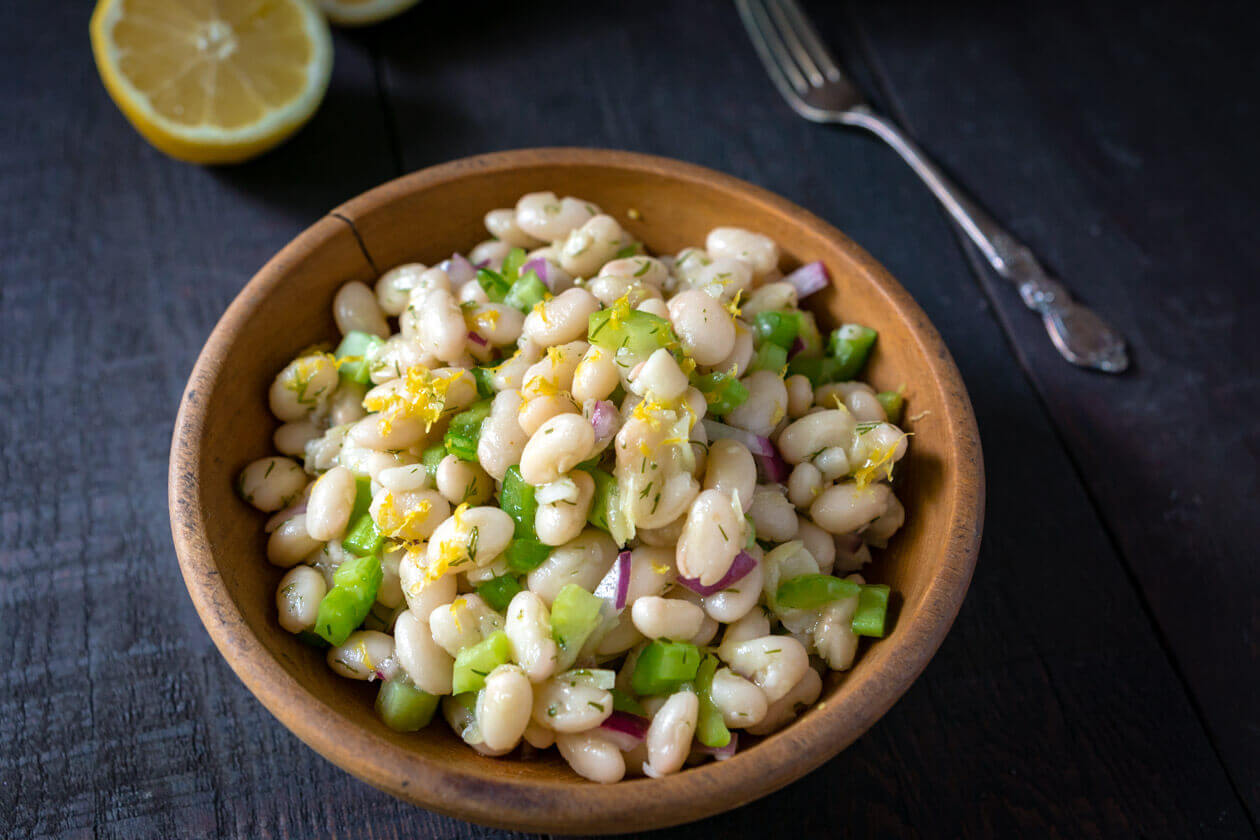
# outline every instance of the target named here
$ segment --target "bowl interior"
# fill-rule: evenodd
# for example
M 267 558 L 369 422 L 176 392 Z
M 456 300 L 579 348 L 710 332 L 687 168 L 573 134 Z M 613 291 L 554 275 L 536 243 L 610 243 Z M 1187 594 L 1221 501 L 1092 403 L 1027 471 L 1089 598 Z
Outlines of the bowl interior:
M 191 378 L 173 444 L 171 487 L 173 526 L 189 589 L 212 635 L 237 673 L 279 718 L 316 749 L 360 778 L 434 809 L 484 823 L 554 831 L 621 831 L 687 821 L 751 800 L 795 779 L 846 746 L 892 704 L 935 651 L 962 599 L 978 547 L 982 490 L 976 429 L 961 381 L 935 331 L 903 289 L 849 239 L 800 209 L 741 182 L 697 168 L 643 156 L 572 150 L 543 150 L 462 160 L 392 182 L 341 207 L 295 240 L 253 279 L 218 325 Z M 731 224 L 763 232 L 781 244 L 784 269 L 821 258 L 832 272 L 833 286 L 807 300 L 824 327 L 855 320 L 880 331 L 865 377 L 879 390 L 905 386 L 912 445 L 898 472 L 895 489 L 908 511 L 905 526 L 865 573 L 870 581 L 888 583 L 896 594 L 894 623 L 886 640 L 864 643 L 853 670 L 827 678 L 823 703 L 786 729 L 724 763 L 706 765 L 663 780 L 637 780 L 606 789 L 578 780 L 553 751 L 532 760 L 481 758 L 440 724 L 412 737 L 392 733 L 373 714 L 375 687 L 337 678 L 320 655 L 278 626 L 273 594 L 282 572 L 265 562 L 261 516 L 233 495 L 234 477 L 247 462 L 272 452 L 271 435 L 277 424 L 266 409 L 266 391 L 276 372 L 302 348 L 337 336 L 329 310 L 336 290 L 349 279 L 373 282 L 378 272 L 411 260 L 432 264 L 485 238 L 483 214 L 536 189 L 576 195 L 596 203 L 657 254 L 702 244 L 711 227 Z

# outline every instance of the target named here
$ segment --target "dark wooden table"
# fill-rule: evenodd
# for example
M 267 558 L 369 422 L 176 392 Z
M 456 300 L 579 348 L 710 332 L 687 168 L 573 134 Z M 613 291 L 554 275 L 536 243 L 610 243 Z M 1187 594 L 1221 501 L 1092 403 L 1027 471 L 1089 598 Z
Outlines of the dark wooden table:
M 894 153 L 863 135 L 796 120 L 769 85 L 728 3 L 464 3 L 429 1 L 385 27 L 337 35 L 333 87 L 314 121 L 282 149 L 240 168 L 202 169 L 168 160 L 140 141 L 103 93 L 87 48 L 88 1 L 15 4 L 0 27 L 0 430 L 0 833 L 13 837 L 475 837 L 503 835 L 409 807 L 348 777 L 293 738 L 244 690 L 209 642 L 182 587 L 167 527 L 165 477 L 173 413 L 196 353 L 221 312 L 250 275 L 287 240 L 343 200 L 398 174 L 476 152 L 539 145 L 592 145 L 640 150 L 699 162 L 766 186 L 837 224 L 884 262 L 930 313 L 954 353 L 974 399 L 986 455 L 989 507 L 980 565 L 957 624 L 925 674 L 877 727 L 818 772 L 759 803 L 666 836 L 1255 836 L 1260 806 L 1260 492 L 1260 234 L 1260 83 L 1252 5 L 1026 0 L 1011 2 L 809 4 L 822 29 L 881 103 L 1081 295 L 1130 338 L 1135 368 L 1120 379 L 1078 371 L 1061 362 L 1012 290 L 988 273 Z

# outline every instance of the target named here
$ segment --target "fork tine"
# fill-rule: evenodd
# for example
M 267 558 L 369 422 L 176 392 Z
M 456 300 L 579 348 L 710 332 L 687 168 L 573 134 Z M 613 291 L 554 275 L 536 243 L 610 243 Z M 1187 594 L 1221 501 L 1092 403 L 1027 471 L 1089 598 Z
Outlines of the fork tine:
M 805 46 L 800 39 L 792 21 L 788 19 L 782 3 L 772 0 L 766 0 L 766 4 L 770 13 L 776 21 L 779 30 L 788 48 L 811 85 L 819 88 L 826 80 Z
M 790 33 L 791 38 L 802 45 L 807 59 L 830 81 L 839 81 L 845 76 L 820 38 L 812 23 L 804 13 L 796 0 L 774 0 L 776 13 L 783 15 L 779 18 L 782 23 L 786 17 L 787 21 L 784 25 L 784 31 Z M 814 83 L 821 84 L 821 80 Z
M 791 98 L 793 91 L 798 98 L 809 90 L 809 84 L 794 61 L 790 51 L 771 21 L 764 4 L 761 0 L 737 0 L 737 7 L 747 30 L 765 66 L 785 98 Z

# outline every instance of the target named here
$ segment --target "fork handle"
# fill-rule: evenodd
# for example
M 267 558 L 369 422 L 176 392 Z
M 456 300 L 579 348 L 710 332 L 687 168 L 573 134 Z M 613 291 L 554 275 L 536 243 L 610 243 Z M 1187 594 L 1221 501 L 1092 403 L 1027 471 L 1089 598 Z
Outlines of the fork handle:
M 1044 270 L 1030 249 L 1006 231 L 985 211 L 952 182 L 896 124 L 865 106 L 845 110 L 843 122 L 867 129 L 888 143 L 919 176 L 977 247 L 998 274 L 1014 283 L 1027 307 L 1039 313 L 1052 342 L 1063 357 L 1074 364 L 1111 373 L 1120 373 L 1129 366 L 1125 343 L 1119 333 L 1089 308 L 1073 300 L 1066 288 Z

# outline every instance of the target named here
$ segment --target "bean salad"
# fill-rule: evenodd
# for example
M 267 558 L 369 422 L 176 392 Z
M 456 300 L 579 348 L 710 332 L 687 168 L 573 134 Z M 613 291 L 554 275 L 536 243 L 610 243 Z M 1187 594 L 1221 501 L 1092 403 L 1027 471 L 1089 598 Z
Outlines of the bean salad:
M 332 306 L 341 342 L 304 349 L 277 375 L 268 393 L 277 455 L 253 461 L 238 474 L 242 499 L 268 514 L 266 558 L 286 571 L 275 594 L 280 626 L 326 652 L 328 667 L 344 678 L 379 683 L 376 707 L 385 724 L 399 732 L 418 732 L 439 716 L 472 748 L 485 755 L 526 754 L 555 746 L 577 775 L 606 784 L 631 775 L 664 776 L 697 762 L 730 758 L 742 733 L 764 736 L 785 726 L 820 697 L 824 672 L 851 668 L 862 636 L 884 636 L 890 592 L 857 573 L 903 524 L 904 510 L 892 489 L 893 467 L 907 451 L 902 392 L 878 392 L 858 379 L 877 336 L 869 327 L 847 323 L 825 335 L 800 301 L 831 283 L 825 266 L 814 262 L 783 275 L 777 243 L 762 234 L 726 226 L 673 256 L 652 256 L 613 218 L 588 201 L 539 191 L 485 215 L 489 239 L 434 266 L 400 264 L 369 285 L 355 281 L 340 287 Z

